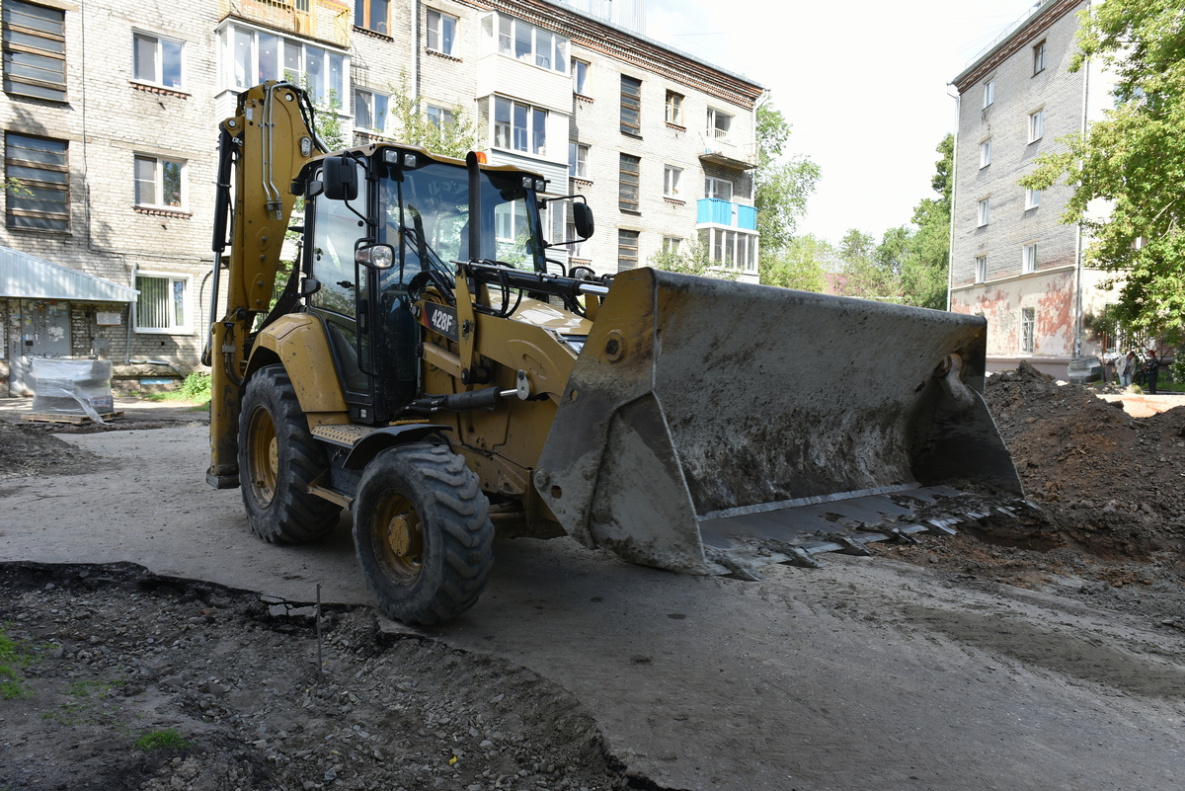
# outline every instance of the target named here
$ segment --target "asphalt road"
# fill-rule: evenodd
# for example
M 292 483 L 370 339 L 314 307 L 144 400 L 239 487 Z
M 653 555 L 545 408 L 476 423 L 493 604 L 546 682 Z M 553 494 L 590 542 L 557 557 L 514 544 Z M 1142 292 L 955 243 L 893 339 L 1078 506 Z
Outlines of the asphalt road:
M 611 751 L 631 769 L 663 787 L 685 789 L 1180 789 L 1185 779 L 1185 640 L 1154 625 L 1043 594 L 950 578 L 882 559 L 835 557 L 821 571 L 773 567 L 760 582 L 682 576 L 629 565 L 566 540 L 521 540 L 497 542 L 495 574 L 482 600 L 462 618 L 429 634 L 451 646 L 506 657 L 570 689 L 598 721 Z M 249 533 L 238 491 L 215 491 L 205 484 L 207 429 L 202 425 L 63 437 L 104 457 L 102 469 L 84 476 L 12 479 L 0 483 L 0 559 L 51 562 L 136 562 L 158 573 L 202 579 L 300 601 L 311 601 L 320 583 L 324 600 L 367 604 L 345 522 L 324 542 L 297 548 L 268 546 Z

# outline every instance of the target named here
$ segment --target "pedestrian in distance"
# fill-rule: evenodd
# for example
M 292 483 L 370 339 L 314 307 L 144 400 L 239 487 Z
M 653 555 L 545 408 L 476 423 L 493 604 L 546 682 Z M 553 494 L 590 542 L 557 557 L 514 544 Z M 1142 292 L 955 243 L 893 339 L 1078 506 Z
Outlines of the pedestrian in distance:
M 1150 349 L 1146 351 L 1147 359 L 1144 365 L 1144 370 L 1146 377 L 1147 385 L 1146 389 L 1149 394 L 1157 394 L 1157 383 L 1159 367 L 1159 359 L 1153 350 Z
M 1128 354 L 1120 359 L 1120 384 L 1126 387 L 1132 384 L 1133 378 L 1138 362 L 1135 352 L 1129 350 Z

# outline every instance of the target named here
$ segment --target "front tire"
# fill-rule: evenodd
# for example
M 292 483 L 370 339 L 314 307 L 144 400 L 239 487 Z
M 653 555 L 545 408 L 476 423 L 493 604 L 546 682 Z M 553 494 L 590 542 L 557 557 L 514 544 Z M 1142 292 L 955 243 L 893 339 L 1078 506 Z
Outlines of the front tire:
M 282 365 L 276 364 L 261 368 L 248 383 L 242 400 L 239 440 L 239 474 L 243 500 L 252 529 L 269 543 L 304 544 L 324 535 L 337 524 L 341 507 L 309 493 L 308 488 L 328 467 L 323 450 L 312 436 L 290 380 Z
M 364 469 L 354 504 L 354 539 L 357 559 L 367 585 L 386 616 L 411 624 L 431 625 L 447 621 L 468 609 L 478 600 L 488 580 L 493 560 L 492 545 L 494 530 L 488 514 L 489 505 L 476 476 L 461 457 L 444 445 L 421 442 L 385 449 Z

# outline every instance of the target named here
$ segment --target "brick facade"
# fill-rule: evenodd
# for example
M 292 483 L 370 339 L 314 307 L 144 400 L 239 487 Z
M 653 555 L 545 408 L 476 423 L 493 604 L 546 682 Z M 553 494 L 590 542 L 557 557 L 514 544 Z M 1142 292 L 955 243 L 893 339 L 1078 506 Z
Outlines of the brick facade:
M 486 54 L 481 22 L 492 12 L 518 18 L 570 40 L 567 56 L 591 64 L 590 95 L 578 98 L 566 87 L 562 107 L 548 107 L 567 129 L 568 139 L 548 140 L 550 153 L 538 169 L 552 178 L 551 193 L 583 192 L 596 211 L 598 232 L 581 253 L 599 271 L 616 271 L 618 226 L 639 230 L 640 264 L 661 248 L 663 236 L 693 240 L 697 229 L 696 200 L 703 197 L 704 174 L 733 181 L 735 202 L 752 205 L 751 175 L 740 163 L 754 161 L 754 109 L 762 87 L 566 7 L 536 0 L 436 0 L 392 2 L 386 31 L 319 26 L 316 41 L 303 38 L 265 3 L 231 2 L 149 5 L 126 0 L 37 0 L 36 4 L 64 11 L 67 99 L 61 103 L 6 93 L 0 97 L 0 126 L 7 132 L 67 142 L 69 171 L 69 228 L 63 232 L 0 227 L 0 245 L 133 288 L 138 274 L 178 279 L 185 287 L 185 324 L 167 330 L 139 331 L 129 304 L 71 304 L 71 352 L 76 355 L 103 354 L 119 365 L 142 359 L 166 360 L 184 371 L 198 368 L 209 310 L 217 122 L 233 108 L 233 37 L 226 35 L 229 24 L 336 52 L 349 59 L 347 89 L 340 113 L 347 132 L 352 129 L 353 88 L 392 94 L 405 82 L 428 105 L 465 108 L 477 122 L 479 61 Z M 135 79 L 133 46 L 136 33 L 182 45 L 181 85 Z M 136 206 L 136 157 L 159 163 L 183 163 L 181 206 Z M 735 169 L 703 163 L 707 108 L 732 116 L 729 145 L 739 152 Z M 624 215 L 617 207 L 619 152 L 642 158 L 639 213 Z M 641 136 L 620 133 L 619 75 L 629 74 L 642 81 Z M 429 51 L 425 44 L 429 10 L 457 18 L 456 45 L 452 54 Z M 590 145 L 588 181 L 567 181 L 569 139 Z M 20 301 L 0 299 L 0 315 L 10 342 L 19 332 Z M 684 96 L 684 125 L 666 124 L 663 107 L 669 90 Z M 674 201 L 663 196 L 664 164 L 682 168 L 681 194 Z M 100 312 L 121 314 L 121 326 L 99 326 L 94 318 Z M 495 85 L 496 94 L 529 103 L 538 97 L 510 94 L 511 83 Z M 491 148 L 490 126 L 478 128 L 478 148 Z M 3 360 L 18 353 L 9 342 Z
M 1076 49 L 1077 12 L 1091 5 L 1087 0 L 1048 0 L 954 80 L 959 92 L 959 119 L 955 174 L 951 268 L 951 311 L 984 315 L 988 321 L 988 368 L 1006 370 L 1022 359 L 1063 378 L 1070 358 L 1098 351 L 1085 341 L 1081 320 L 1098 296 L 1094 289 L 1099 279 L 1082 270 L 1080 227 L 1060 222 L 1073 189 L 1060 184 L 1041 192 L 1036 207 L 1019 182 L 1040 155 L 1065 149 L 1058 139 L 1082 131 L 1110 87 L 1091 64 L 1072 74 L 1067 68 Z M 1031 271 L 1026 271 L 1026 247 L 1037 248 Z M 1034 321 L 1030 335 L 1024 332 L 1027 310 Z M 988 223 L 982 223 L 981 203 L 987 201 Z M 990 141 L 990 158 L 986 163 L 983 146 Z M 985 95 L 990 89 L 993 99 L 985 107 Z

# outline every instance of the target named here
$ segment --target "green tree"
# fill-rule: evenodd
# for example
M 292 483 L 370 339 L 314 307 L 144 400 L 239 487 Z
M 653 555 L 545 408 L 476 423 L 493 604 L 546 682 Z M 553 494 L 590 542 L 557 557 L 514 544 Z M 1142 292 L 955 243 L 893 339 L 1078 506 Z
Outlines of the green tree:
M 712 262 L 709 249 L 704 245 L 692 242 L 683 245 L 679 252 L 668 249 L 657 251 L 648 258 L 647 264 L 653 268 L 674 272 L 732 280 L 738 278 L 738 273 L 719 268 Z
M 900 286 L 895 268 L 895 260 L 881 253 L 881 248 L 877 246 L 874 237 L 856 229 L 850 229 L 841 241 L 838 253 L 842 268 L 834 284 L 834 291 L 840 295 L 896 301 L 900 294 Z
M 1119 286 L 1115 317 L 1129 334 L 1159 336 L 1172 343 L 1185 340 L 1185 207 L 1181 186 L 1185 181 L 1185 60 L 1185 36 L 1180 3 L 1167 0 L 1108 0 L 1080 13 L 1079 48 L 1069 67 L 1075 72 L 1091 60 L 1116 74 L 1115 105 L 1084 132 L 1059 139 L 1061 150 L 1039 157 L 1035 171 L 1020 181 L 1023 186 L 1042 190 L 1062 181 L 1074 189 L 1062 218 L 1065 223 L 1081 223 L 1090 241 L 1085 254 L 1087 265 L 1113 274 L 1106 284 Z M 1102 220 L 1089 211 L 1096 198 L 1110 202 L 1110 215 Z
M 942 156 L 935 164 L 936 172 L 932 179 L 932 186 L 939 197 L 923 199 L 916 205 L 911 222 L 913 227 L 903 226 L 887 230 L 876 253 L 876 257 L 881 267 L 892 271 L 899 280 L 899 289 L 902 303 L 936 309 L 945 309 L 947 301 L 949 253 L 951 182 L 954 140 L 953 135 L 947 134 L 935 150 Z
M 435 154 L 463 158 L 467 152 L 475 148 L 477 140 L 476 127 L 464 108 L 459 105 L 449 108 L 450 120 L 430 118 L 422 108 L 422 98 L 410 92 L 406 75 L 397 90 L 392 87 L 391 113 L 399 130 L 394 134 L 400 143 L 420 146 Z
M 793 237 L 782 249 L 771 255 L 760 257 L 760 279 L 763 284 L 823 293 L 827 288 L 827 273 L 836 269 L 836 252 L 829 243 L 810 234 Z
M 768 268 L 768 262 L 777 259 L 794 237 L 798 220 L 805 211 L 806 203 L 820 176 L 819 166 L 804 156 L 785 157 L 785 148 L 792 128 L 779 111 L 768 100 L 758 105 L 756 112 L 757 166 L 754 176 L 754 202 L 758 210 L 757 227 L 760 234 L 759 264 Z

